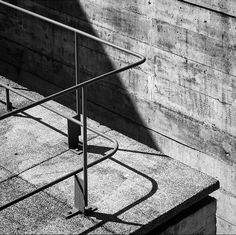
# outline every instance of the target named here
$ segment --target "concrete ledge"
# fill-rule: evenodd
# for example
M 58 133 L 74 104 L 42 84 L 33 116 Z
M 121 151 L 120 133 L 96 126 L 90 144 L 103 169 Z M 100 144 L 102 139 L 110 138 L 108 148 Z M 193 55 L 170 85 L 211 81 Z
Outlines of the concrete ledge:
M 219 182 L 210 177 L 117 132 L 100 125 L 96 121 L 89 120 L 89 124 L 94 128 L 100 127 L 103 132 L 118 140 L 120 145 L 119 150 L 113 157 L 89 169 L 89 203 L 98 207 L 98 210 L 89 216 L 79 215 L 67 220 L 63 217 L 63 213 L 73 206 L 73 178 L 64 181 L 7 209 L 0 212 L 0 233 L 61 234 L 81 233 L 104 234 L 110 233 L 115 234 L 146 233 L 156 228 L 164 228 L 167 224 L 171 225 L 176 218 L 190 210 L 194 213 L 192 206 L 200 208 L 197 203 L 219 188 Z M 1 147 L 0 158 L 0 196 L 2 205 L 52 180 L 78 168 L 82 166 L 82 158 L 79 152 L 69 150 L 66 144 L 67 140 L 66 120 L 40 107 L 36 107 L 20 115 L 8 118 L 1 122 L 0 127 L 1 132 L 0 139 Z M 88 161 L 94 161 L 110 150 L 110 143 L 98 136 L 90 135 Z M 214 206 L 210 207 L 206 202 L 201 214 L 204 219 L 211 215 L 211 224 L 214 224 Z M 52 101 L 51 105 L 69 112 L 73 115 L 72 111 Z M 199 218 L 199 216 L 195 217 L 189 212 L 189 218 Z M 15 96 L 20 106 L 19 98 Z M 204 207 L 207 212 L 204 217 Z M 15 104 L 13 95 L 12 103 Z

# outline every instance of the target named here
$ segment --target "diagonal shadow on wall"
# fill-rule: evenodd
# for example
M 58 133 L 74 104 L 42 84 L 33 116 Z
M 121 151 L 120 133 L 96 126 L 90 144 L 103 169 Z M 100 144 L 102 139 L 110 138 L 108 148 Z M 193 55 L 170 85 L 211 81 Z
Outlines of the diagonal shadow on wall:
M 0 11 L 2 22 L 0 29 L 1 51 L 1 63 L 0 68 L 1 74 L 19 83 L 44 95 L 48 95 L 75 84 L 74 73 L 74 37 L 73 33 L 58 27 L 18 12 L 6 8 L 1 6 Z M 133 74 L 139 70 L 132 70 L 113 76 L 93 85 L 88 88 L 88 96 L 89 102 L 88 106 L 89 116 L 93 119 L 128 136 L 157 149 L 158 147 L 151 134 L 145 126 L 145 120 L 140 116 L 144 113 L 137 111 L 136 102 L 139 98 L 135 93 L 134 78 Z M 96 31 L 97 26 L 92 25 L 88 19 L 85 11 L 78 0 L 25 0 L 27 1 L 19 0 L 10 2 L 56 20 L 70 25 L 96 36 L 108 33 L 105 37 L 112 38 L 112 31 L 108 31 L 104 29 L 104 32 Z M 133 62 L 133 57 L 121 53 L 117 50 L 112 50 L 106 46 L 81 36 L 79 38 L 79 57 L 80 75 L 81 81 L 83 81 L 125 65 L 130 62 Z M 75 108 L 74 96 L 66 96 L 62 99 L 58 99 L 58 101 L 70 107 Z

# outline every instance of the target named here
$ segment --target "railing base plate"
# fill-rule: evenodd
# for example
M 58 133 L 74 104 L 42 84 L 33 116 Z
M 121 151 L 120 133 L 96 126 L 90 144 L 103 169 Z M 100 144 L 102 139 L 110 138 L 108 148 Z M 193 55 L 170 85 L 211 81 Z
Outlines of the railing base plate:
M 92 206 L 88 206 L 86 207 L 85 208 L 84 213 L 81 211 L 75 208 L 73 208 L 67 212 L 65 214 L 64 212 L 64 216 L 67 220 L 68 219 L 79 214 L 84 214 L 82 215 L 88 216 L 93 213 L 93 212 L 97 210 L 97 207 Z

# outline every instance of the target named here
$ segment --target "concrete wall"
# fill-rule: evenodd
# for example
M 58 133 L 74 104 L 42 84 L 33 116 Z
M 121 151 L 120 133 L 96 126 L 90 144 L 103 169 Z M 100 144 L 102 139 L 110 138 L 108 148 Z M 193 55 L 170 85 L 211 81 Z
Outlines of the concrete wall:
M 236 70 L 236 3 L 232 0 L 189 0 L 185 2 L 174 0 L 134 0 L 126 1 L 98 0 L 18 0 L 13 2 L 32 10 L 99 36 L 104 39 L 116 44 L 143 54 L 147 57 L 147 62 L 143 65 L 117 76 L 89 88 L 89 107 L 91 116 L 111 127 L 115 128 L 140 141 L 160 149 L 166 154 L 206 173 L 219 179 L 221 184 L 221 190 L 214 195 L 218 200 L 217 221 L 218 233 L 236 233 Z M 70 86 L 74 83 L 74 35 L 67 31 L 14 11 L 9 11 L 7 8 L 0 6 L 0 70 L 2 75 L 30 86 L 45 94 Z M 81 37 L 79 41 L 80 47 L 80 64 L 82 81 L 133 61 L 133 58 L 124 54 Z M 64 99 L 68 105 L 72 104 L 72 100 Z

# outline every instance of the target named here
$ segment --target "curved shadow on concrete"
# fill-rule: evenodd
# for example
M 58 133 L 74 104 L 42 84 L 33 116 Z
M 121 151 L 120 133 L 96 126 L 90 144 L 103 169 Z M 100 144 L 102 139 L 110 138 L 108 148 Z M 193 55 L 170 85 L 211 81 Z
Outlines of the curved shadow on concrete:
M 150 181 L 152 186 L 150 191 L 147 194 L 136 201 L 125 207 L 113 214 L 106 214 L 102 213 L 94 212 L 90 215 L 90 217 L 94 217 L 97 219 L 101 219 L 102 221 L 98 223 L 94 226 L 88 229 L 81 233 L 80 232 L 81 235 L 86 234 L 87 234 L 102 226 L 108 222 L 115 222 L 124 224 L 133 225 L 140 227 L 144 226 L 143 225 L 139 223 L 130 222 L 128 221 L 124 221 L 118 218 L 118 216 L 122 214 L 136 206 L 149 198 L 155 194 L 158 189 L 158 185 L 156 181 L 152 178 L 145 174 L 118 160 L 113 157 L 112 157 L 108 160 L 110 160 L 114 162 L 143 177 L 149 181 Z

